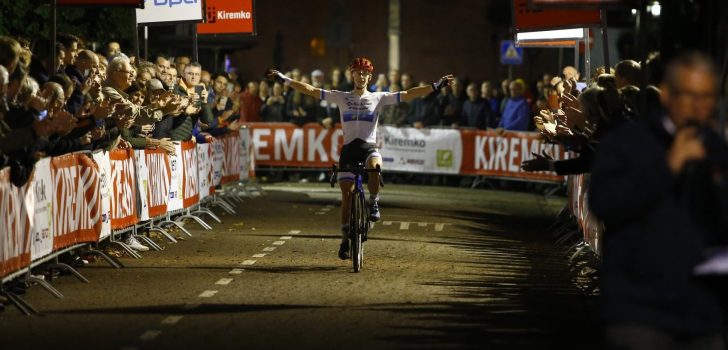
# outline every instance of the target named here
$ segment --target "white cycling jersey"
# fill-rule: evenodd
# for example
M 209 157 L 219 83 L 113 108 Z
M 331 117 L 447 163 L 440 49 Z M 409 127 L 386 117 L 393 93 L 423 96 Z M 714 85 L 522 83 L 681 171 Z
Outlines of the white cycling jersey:
M 344 139 L 344 144 L 348 144 L 358 138 L 369 143 L 376 143 L 376 134 L 379 115 L 381 108 L 387 105 L 396 104 L 400 102 L 400 92 L 391 93 L 389 92 L 372 92 L 366 91 L 360 96 L 352 92 L 345 92 L 334 90 L 325 90 L 321 89 L 321 99 L 337 105 L 340 111 L 340 116 Z

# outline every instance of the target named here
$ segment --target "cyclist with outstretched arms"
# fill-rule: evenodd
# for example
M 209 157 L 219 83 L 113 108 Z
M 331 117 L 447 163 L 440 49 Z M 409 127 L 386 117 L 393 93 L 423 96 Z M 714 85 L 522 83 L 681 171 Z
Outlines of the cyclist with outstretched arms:
M 367 169 L 374 169 L 382 164 L 382 159 L 376 147 L 376 135 L 380 109 L 385 106 L 425 96 L 446 86 L 451 85 L 454 79 L 453 75 L 447 75 L 427 86 L 415 87 L 405 91 L 395 92 L 369 92 L 367 88 L 371 80 L 374 67 L 367 58 L 355 58 L 349 66 L 354 84 L 354 90 L 347 92 L 316 88 L 308 84 L 293 80 L 276 70 L 269 70 L 268 77 L 277 80 L 306 95 L 335 104 L 339 107 L 344 140 L 339 163 L 341 168 L 349 168 L 358 163 L 363 163 Z M 342 195 L 341 216 L 341 225 L 342 241 L 338 255 L 342 260 L 349 258 L 349 241 L 348 237 L 350 209 L 350 198 L 355 186 L 353 173 L 339 172 L 338 180 Z M 377 222 L 381 216 L 378 205 L 379 193 L 379 176 L 369 176 L 368 180 L 370 220 Z

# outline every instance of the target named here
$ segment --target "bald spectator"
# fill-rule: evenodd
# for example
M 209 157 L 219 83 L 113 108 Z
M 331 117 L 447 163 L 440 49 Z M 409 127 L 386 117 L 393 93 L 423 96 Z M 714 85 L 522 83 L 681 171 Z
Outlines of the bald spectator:
M 74 89 L 70 95 L 67 103 L 68 111 L 74 115 L 77 113 L 84 101 L 83 95 L 89 92 L 91 86 L 83 86 L 89 78 L 94 79 L 99 67 L 99 62 L 97 57 L 91 50 L 80 50 L 73 64 L 66 67 L 65 70 L 66 75 L 70 78 L 73 83 Z
M 107 44 L 106 53 L 106 57 L 109 58 L 116 56 L 117 54 L 121 53 L 121 48 L 119 43 L 115 41 L 112 41 Z
M 530 108 L 524 96 L 525 88 L 525 84 L 522 79 L 517 79 L 509 83 L 509 92 L 510 96 L 506 101 L 503 113 L 498 127 L 508 130 L 527 131 L 529 124 L 529 116 Z
M 615 75 L 617 88 L 621 89 L 621 88 L 629 85 L 638 87 L 641 85 L 639 83 L 641 79 L 641 69 L 640 64 L 635 61 L 631 60 L 624 60 L 615 65 Z

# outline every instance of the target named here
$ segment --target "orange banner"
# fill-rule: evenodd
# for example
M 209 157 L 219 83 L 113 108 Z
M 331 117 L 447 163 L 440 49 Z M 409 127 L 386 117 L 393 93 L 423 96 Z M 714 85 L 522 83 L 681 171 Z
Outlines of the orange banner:
M 10 168 L 0 169 L 0 278 L 30 265 L 31 260 L 30 239 L 30 220 L 24 197 L 28 186 L 20 188 L 13 186 L 10 180 Z
M 144 152 L 148 173 L 147 202 L 150 218 L 166 214 L 167 210 L 167 205 L 169 197 L 171 172 L 168 156 L 166 152 L 160 149 L 146 149 Z
M 136 204 L 136 169 L 134 165 L 134 154 L 132 149 L 116 149 L 110 152 L 112 194 L 111 199 L 111 229 L 118 229 L 131 226 L 138 222 Z
M 189 141 L 184 141 L 181 144 L 182 155 L 181 153 L 182 165 L 182 177 L 181 181 L 183 181 L 182 191 L 183 207 L 187 208 L 199 202 L 198 170 L 196 147 L 196 143 Z
M 67 154 L 59 157 L 53 157 L 51 161 L 51 171 L 55 193 L 53 200 L 53 229 L 54 235 L 53 246 L 55 250 L 81 242 L 93 242 L 98 241 L 102 226 L 101 213 L 101 199 L 98 167 L 89 156 L 81 154 Z
M 343 142 L 343 134 L 341 129 L 325 129 L 321 126 L 313 123 L 298 127 L 290 123 L 251 123 L 247 125 L 250 130 L 251 140 L 251 155 L 255 160 L 256 165 L 296 167 L 330 168 L 333 163 L 338 162 L 340 148 Z
M 559 176 L 552 172 L 526 172 L 521 169 L 522 162 L 533 158 L 532 153 L 540 154 L 544 151 L 555 159 L 558 160 L 567 158 L 567 154 L 561 146 L 552 144 L 547 144 L 542 141 L 537 133 L 519 132 L 504 132 L 501 136 L 493 130 L 462 130 L 461 134 L 463 146 L 463 156 L 460 174 L 469 175 L 478 175 L 507 178 L 519 178 L 527 180 L 556 181 L 560 182 L 564 180 L 564 176 Z
M 206 6 L 206 22 L 197 24 L 197 30 L 198 34 L 231 34 L 254 33 L 254 15 L 253 0 L 206 0 L 205 4 Z
M 241 159 L 240 153 L 243 151 L 239 134 L 235 133 L 229 133 L 221 138 L 223 146 L 223 164 L 221 174 L 221 184 L 225 184 L 238 181 L 240 177 L 240 171 L 244 168 L 240 161 Z

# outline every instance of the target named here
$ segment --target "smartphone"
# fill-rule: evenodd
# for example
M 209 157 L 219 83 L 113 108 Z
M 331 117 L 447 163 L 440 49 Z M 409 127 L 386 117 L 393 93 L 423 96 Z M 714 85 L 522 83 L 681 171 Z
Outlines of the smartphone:
M 39 121 L 43 121 L 47 116 L 48 115 L 48 111 L 46 110 L 44 110 L 40 112 L 38 118 Z
M 198 85 L 194 87 L 194 91 L 199 95 L 204 90 L 204 86 L 202 85 Z

